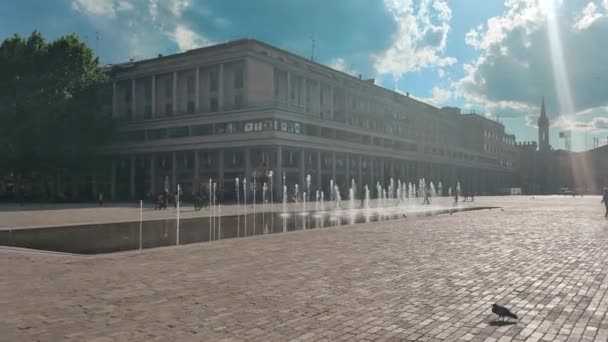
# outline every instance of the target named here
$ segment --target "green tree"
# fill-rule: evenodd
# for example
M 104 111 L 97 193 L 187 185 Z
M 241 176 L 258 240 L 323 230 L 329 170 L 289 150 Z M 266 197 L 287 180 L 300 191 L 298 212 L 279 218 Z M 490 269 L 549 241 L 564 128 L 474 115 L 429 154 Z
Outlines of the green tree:
M 48 43 L 39 32 L 34 31 L 29 37 L 25 38 L 18 35 L 5 39 L 0 46 L 0 174 L 10 172 L 23 175 L 31 173 L 53 175 L 64 171 L 83 172 L 94 168 L 98 150 L 111 135 L 114 126 L 109 111 L 109 103 L 111 99 L 111 90 L 98 60 L 90 49 L 73 34 L 62 37 Z

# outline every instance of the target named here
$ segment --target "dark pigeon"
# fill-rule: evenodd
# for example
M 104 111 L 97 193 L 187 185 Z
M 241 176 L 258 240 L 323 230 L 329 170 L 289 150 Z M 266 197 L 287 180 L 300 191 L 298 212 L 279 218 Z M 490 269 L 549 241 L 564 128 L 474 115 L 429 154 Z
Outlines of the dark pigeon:
M 492 312 L 497 315 L 499 316 L 497 317 L 504 319 L 504 317 L 509 317 L 514 319 L 518 319 L 519 318 L 508 309 L 497 304 L 493 304 L 492 307 Z

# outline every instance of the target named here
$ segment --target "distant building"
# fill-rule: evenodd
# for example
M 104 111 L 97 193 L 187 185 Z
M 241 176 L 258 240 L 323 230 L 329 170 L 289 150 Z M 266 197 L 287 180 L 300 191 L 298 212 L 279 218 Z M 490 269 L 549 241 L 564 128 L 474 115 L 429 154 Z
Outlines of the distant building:
M 541 111 L 538 123 L 538 142 L 528 142 L 518 143 L 518 159 L 519 182 L 525 194 L 554 194 L 566 189 L 576 193 L 600 193 L 603 187 L 608 187 L 608 145 L 583 152 L 575 152 L 552 149 L 549 140 L 549 121 L 547 117 L 543 98 L 541 105 Z
M 572 189 L 576 192 L 594 193 L 599 195 L 603 187 L 608 187 L 608 144 L 588 151 L 580 152 L 573 152 L 561 150 L 554 151 L 553 156 L 553 167 L 557 170 L 554 185 L 555 187 Z

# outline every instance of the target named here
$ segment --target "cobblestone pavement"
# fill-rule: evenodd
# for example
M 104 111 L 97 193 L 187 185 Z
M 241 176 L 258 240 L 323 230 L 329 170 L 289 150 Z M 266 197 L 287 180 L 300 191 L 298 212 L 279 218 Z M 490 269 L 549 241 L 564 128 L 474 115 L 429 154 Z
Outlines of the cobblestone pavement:
M 228 240 L 192 245 L 88 257 L 0 249 L 0 341 L 422 341 L 608 341 L 608 220 L 604 218 L 599 197 L 573 198 L 519 198 L 498 200 L 505 210 L 480 211 Z M 489 306 L 495 302 L 508 306 L 521 318 L 515 325 L 496 325 Z

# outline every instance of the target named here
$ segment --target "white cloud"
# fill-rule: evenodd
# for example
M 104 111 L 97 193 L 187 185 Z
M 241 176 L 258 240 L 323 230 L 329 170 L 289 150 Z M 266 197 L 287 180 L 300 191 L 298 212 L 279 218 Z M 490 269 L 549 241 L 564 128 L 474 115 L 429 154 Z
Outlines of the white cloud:
M 540 100 L 544 94 L 549 116 L 561 120 L 559 125 L 566 126 L 573 114 L 608 105 L 608 70 L 604 66 L 608 53 L 601 43 L 608 34 L 607 6 L 596 6 L 599 2 L 581 5 L 581 1 L 558 1 L 510 0 L 505 2 L 505 12 L 470 31 L 464 37 L 466 43 L 480 50 L 479 58 L 463 65 L 465 76 L 451 85 L 454 95 L 463 99 L 466 105 L 485 108 L 488 113 L 520 117 L 538 117 Z M 557 60 L 562 53 L 572 100 L 572 109 L 567 110 L 563 100 L 556 91 L 559 78 L 552 65 Z M 560 52 L 550 50 L 548 16 L 554 16 L 562 48 Z M 597 114 L 575 120 L 591 122 L 596 118 L 600 126 L 607 113 L 590 110 Z
M 122 0 L 124 1 L 119 1 L 116 8 L 117 11 L 132 11 L 136 8 L 135 7 L 132 3 Z
M 100 16 L 113 17 L 115 16 L 114 4 L 114 0 L 72 0 L 72 8 L 77 11 L 84 13 L 88 15 Z
M 452 92 L 449 90 L 438 87 L 434 87 L 432 90 L 432 97 L 433 101 L 439 104 L 443 104 L 449 100 L 452 96 Z
M 456 63 L 457 59 L 444 55 L 448 33 L 450 29 L 451 11 L 447 3 L 442 0 L 422 0 L 416 11 L 412 0 L 384 0 L 385 5 L 397 24 L 397 30 L 393 36 L 391 46 L 386 50 L 373 56 L 375 71 L 380 74 L 391 74 L 398 79 L 407 73 L 435 66 L 444 67 Z
M 333 58 L 328 64 L 329 67 L 351 75 L 356 75 L 357 73 L 348 63 L 345 59 L 341 58 Z
M 589 2 L 585 7 L 575 23 L 573 25 L 575 29 L 580 31 L 584 30 L 588 28 L 597 20 L 603 17 L 605 14 L 600 13 L 597 5 L 593 2 Z
M 448 100 L 450 100 L 453 96 L 453 92 L 450 90 L 436 86 L 431 89 L 431 97 L 426 98 L 424 97 L 418 97 L 414 95 L 408 95 L 415 99 L 435 106 L 440 107 L 444 106 Z M 400 90 L 396 91 L 406 96 L 406 93 Z
M 163 54 L 187 50 L 212 44 L 212 40 L 203 33 L 196 29 L 196 21 L 189 18 L 197 18 L 201 20 L 208 20 L 215 26 L 219 28 L 226 28 L 231 25 L 230 21 L 214 14 L 198 4 L 196 9 L 191 8 L 191 0 L 72 0 L 72 9 L 86 15 L 96 22 L 96 26 L 100 33 L 102 43 L 111 37 L 114 49 L 125 51 L 118 61 L 126 60 L 128 58 L 149 58 L 158 54 Z M 184 16 L 187 11 L 191 15 L 188 17 Z M 103 62 L 116 62 L 116 60 L 107 61 Z M 175 48 L 170 47 L 174 43 Z
M 184 51 L 205 46 L 213 44 L 210 40 L 200 35 L 184 25 L 180 25 L 182 24 L 176 26 L 172 34 L 170 34 L 171 39 L 177 44 L 180 51 Z

